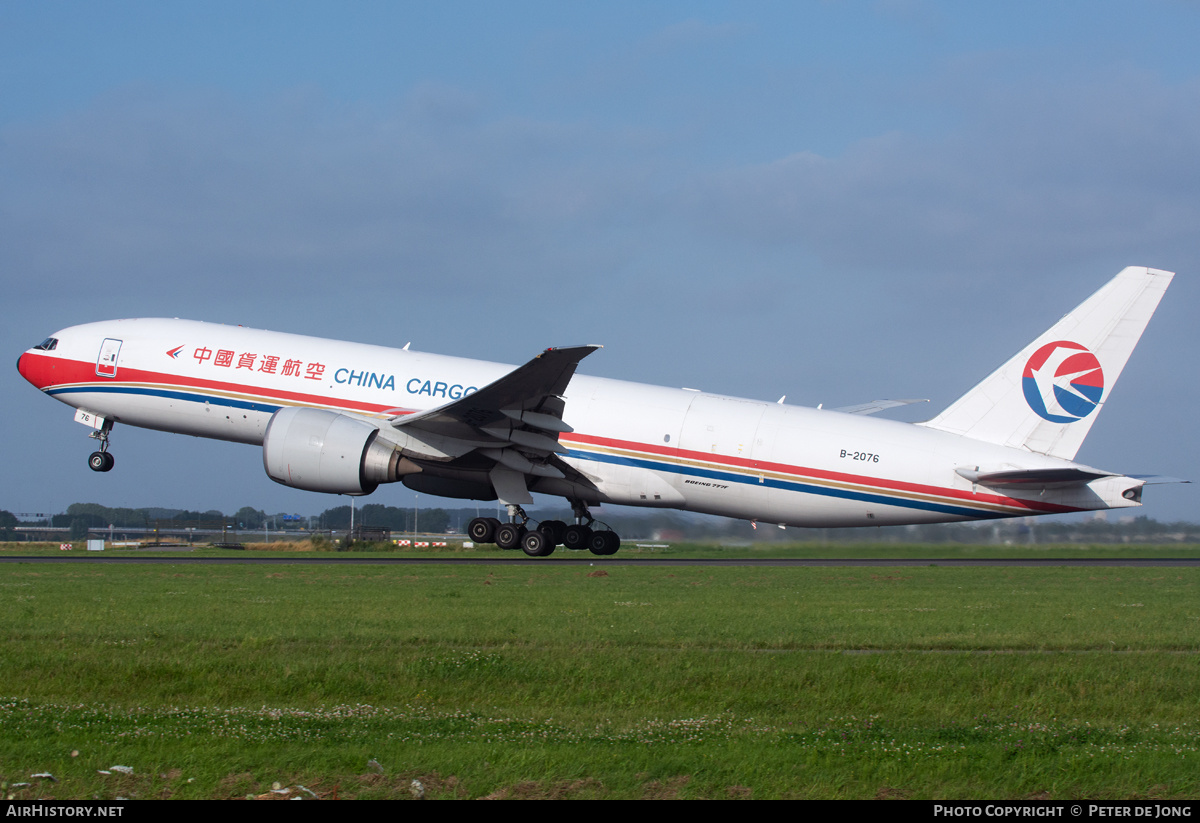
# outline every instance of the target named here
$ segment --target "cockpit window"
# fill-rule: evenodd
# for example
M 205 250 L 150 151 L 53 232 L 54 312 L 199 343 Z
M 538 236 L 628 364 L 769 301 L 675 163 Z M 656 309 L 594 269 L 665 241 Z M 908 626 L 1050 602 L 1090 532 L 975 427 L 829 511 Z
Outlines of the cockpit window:
M 51 351 L 56 348 L 58 341 L 56 338 L 50 337 L 48 338 L 33 348 L 46 351 Z

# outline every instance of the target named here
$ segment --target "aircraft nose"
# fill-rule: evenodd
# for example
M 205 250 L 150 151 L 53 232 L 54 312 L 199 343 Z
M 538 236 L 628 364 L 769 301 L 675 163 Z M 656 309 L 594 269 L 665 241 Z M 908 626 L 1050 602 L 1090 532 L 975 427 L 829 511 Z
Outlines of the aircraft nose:
M 42 389 L 50 382 L 46 369 L 39 364 L 38 359 L 27 351 L 18 358 L 17 368 L 22 377 L 37 388 Z

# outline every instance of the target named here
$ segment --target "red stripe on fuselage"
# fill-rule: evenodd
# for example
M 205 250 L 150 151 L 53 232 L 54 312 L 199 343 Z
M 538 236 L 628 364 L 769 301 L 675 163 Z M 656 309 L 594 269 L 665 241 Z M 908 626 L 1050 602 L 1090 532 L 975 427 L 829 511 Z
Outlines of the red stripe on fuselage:
M 65 385 L 87 383 L 118 385 L 130 383 L 158 383 L 189 390 L 203 389 L 256 395 L 293 405 L 305 405 L 309 404 L 333 406 L 359 412 L 379 412 L 408 413 L 397 410 L 395 406 L 365 403 L 332 396 L 290 391 L 249 384 L 241 384 L 137 369 L 118 365 L 117 378 L 97 380 L 95 363 L 37 354 L 27 352 L 19 359 L 18 368 L 23 377 L 39 389 L 46 390 Z
M 960 490 L 851 474 L 731 456 L 594 436 L 575 432 L 559 435 L 562 441 L 638 451 L 685 460 L 707 463 L 715 463 L 746 470 L 774 472 L 869 486 L 877 488 L 949 498 L 976 504 L 983 503 L 1029 509 L 1051 513 L 1080 511 L 1075 507 L 1025 500 L 987 493 L 974 493 Z
M 18 361 L 18 372 L 41 391 L 68 384 L 97 383 L 116 385 L 127 383 L 161 383 L 189 390 L 204 389 L 257 395 L 296 405 L 314 404 L 370 413 L 411 413 L 392 406 L 349 401 L 343 398 L 191 377 L 118 366 L 118 379 L 97 380 L 94 363 L 27 352 Z M 695 451 L 584 434 L 576 432 L 559 436 L 562 441 L 636 451 L 684 460 L 718 464 L 750 471 L 766 471 L 868 486 L 880 489 L 948 498 L 976 504 L 983 503 L 1052 513 L 1078 511 L 1075 507 L 1036 502 L 987 493 L 978 493 L 772 462 Z

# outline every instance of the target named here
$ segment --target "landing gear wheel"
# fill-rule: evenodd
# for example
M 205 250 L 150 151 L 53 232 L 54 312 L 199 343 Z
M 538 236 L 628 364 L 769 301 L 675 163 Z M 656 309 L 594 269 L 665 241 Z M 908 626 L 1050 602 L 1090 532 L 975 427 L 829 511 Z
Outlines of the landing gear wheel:
M 89 457 L 88 462 L 89 468 L 94 471 L 99 472 L 106 472 L 111 470 L 115 462 L 114 458 L 106 452 L 97 451 L 92 453 Z
M 542 521 L 536 529 L 546 535 L 550 541 L 556 545 L 562 545 L 566 525 L 563 521 L 551 520 L 549 521 Z
M 467 532 L 473 542 L 486 544 L 494 542 L 496 531 L 499 525 L 499 521 L 494 518 L 489 518 L 477 517 L 470 522 Z
M 620 541 L 619 537 L 615 532 L 609 531 L 598 531 L 593 533 L 588 546 L 589 550 L 594 554 L 600 556 L 608 556 L 616 554 L 620 546 Z
M 525 528 L 513 523 L 501 524 L 496 530 L 495 537 L 495 542 L 498 547 L 505 550 L 516 549 L 521 543 L 522 539 L 526 533 Z
M 571 550 L 581 550 L 589 548 L 592 537 L 592 530 L 586 526 L 577 524 L 568 526 L 564 531 L 562 545 Z
M 521 548 L 526 555 L 532 557 L 545 557 L 553 553 L 555 547 L 553 542 L 542 531 L 532 530 L 525 533 L 521 541 Z

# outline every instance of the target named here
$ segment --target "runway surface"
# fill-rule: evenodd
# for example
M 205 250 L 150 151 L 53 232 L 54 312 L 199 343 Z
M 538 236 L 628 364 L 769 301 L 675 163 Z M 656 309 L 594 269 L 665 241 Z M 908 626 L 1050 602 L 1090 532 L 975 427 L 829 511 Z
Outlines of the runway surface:
M 1121 558 L 1099 559 L 1063 558 L 985 559 L 889 559 L 867 558 L 801 559 L 768 559 L 604 558 L 529 558 L 525 557 L 431 558 L 310 557 L 192 557 L 183 554 L 171 556 L 79 556 L 0 556 L 0 563 L 73 564 L 162 564 L 187 565 L 355 565 L 527 566 L 537 565 L 566 566 L 664 566 L 763 567 L 1108 567 L 1200 567 L 1200 558 Z

